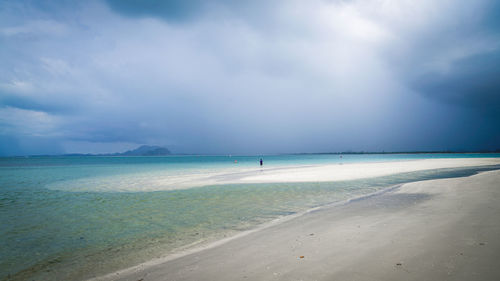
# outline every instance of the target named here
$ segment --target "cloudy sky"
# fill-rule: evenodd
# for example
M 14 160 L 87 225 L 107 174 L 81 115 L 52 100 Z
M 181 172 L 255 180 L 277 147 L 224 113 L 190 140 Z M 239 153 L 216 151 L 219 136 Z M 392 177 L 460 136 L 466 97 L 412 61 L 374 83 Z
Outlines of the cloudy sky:
M 56 1 L 0 0 L 0 155 L 115 152 L 127 150 L 141 144 L 162 144 L 179 153 L 238 153 L 245 154 L 342 151 L 473 150 L 500 148 L 500 2 L 493 0 L 458 1 L 356 0 L 194 1 L 122 0 Z

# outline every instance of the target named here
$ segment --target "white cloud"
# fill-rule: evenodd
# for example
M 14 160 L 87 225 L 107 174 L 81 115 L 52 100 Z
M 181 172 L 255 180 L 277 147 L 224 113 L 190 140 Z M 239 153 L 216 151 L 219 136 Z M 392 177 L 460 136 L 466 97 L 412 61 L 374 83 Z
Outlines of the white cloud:
M 0 108 L 0 134 L 5 135 L 11 135 L 35 137 L 57 137 L 62 135 L 59 129 L 62 124 L 62 120 L 45 112 L 8 107 Z

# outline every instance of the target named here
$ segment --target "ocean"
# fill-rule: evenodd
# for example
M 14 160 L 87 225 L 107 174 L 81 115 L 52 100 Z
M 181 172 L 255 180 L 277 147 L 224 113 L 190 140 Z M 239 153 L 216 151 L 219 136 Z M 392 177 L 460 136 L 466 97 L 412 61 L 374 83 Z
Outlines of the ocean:
M 163 256 L 176 250 L 233 235 L 281 217 L 302 212 L 317 207 L 372 193 L 398 184 L 421 180 L 467 176 L 482 171 L 499 169 L 499 166 L 474 167 L 422 171 L 365 179 L 330 182 L 252 184 L 228 184 L 190 187 L 186 183 L 186 179 L 259 169 L 259 159 L 263 157 L 265 169 L 338 163 L 354 163 L 436 158 L 500 157 L 500 154 L 349 154 L 340 156 L 335 154 L 307 155 L 123 157 L 76 156 L 66 157 L 14 157 L 0 158 L 0 280 L 81 280 L 108 273 Z

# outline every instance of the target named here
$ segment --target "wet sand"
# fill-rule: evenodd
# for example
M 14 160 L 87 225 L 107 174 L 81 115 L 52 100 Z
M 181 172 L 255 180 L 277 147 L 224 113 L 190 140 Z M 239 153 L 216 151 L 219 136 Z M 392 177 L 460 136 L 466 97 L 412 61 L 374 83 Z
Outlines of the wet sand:
M 444 179 L 409 183 L 376 195 L 319 209 L 268 227 L 217 243 L 205 248 L 169 257 L 102 277 L 95 280 L 322 280 L 500 280 L 500 171 L 491 171 L 464 178 Z

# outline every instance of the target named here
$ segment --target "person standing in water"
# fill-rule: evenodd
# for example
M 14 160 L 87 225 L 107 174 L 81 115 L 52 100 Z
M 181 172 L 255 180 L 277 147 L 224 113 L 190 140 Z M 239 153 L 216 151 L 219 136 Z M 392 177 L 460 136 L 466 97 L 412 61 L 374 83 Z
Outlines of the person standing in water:
M 263 160 L 264 159 L 260 158 L 260 165 L 262 168 L 263 164 Z

